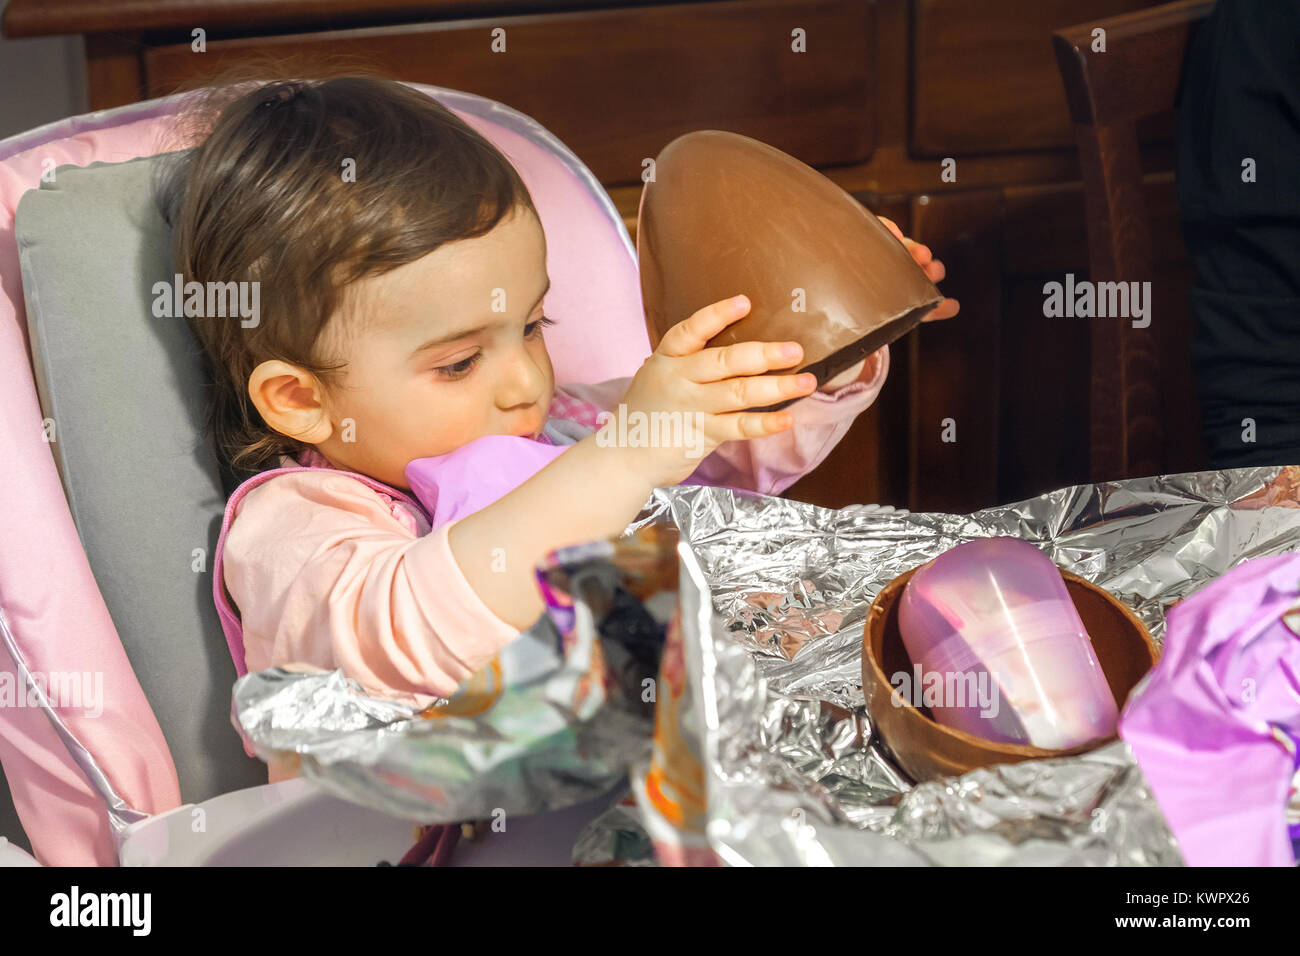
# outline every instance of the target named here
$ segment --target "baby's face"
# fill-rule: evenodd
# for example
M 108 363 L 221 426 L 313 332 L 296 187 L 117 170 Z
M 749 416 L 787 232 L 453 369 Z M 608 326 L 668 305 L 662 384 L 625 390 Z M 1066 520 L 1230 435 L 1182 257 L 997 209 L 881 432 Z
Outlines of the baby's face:
M 424 258 L 356 284 L 361 316 L 342 314 L 337 342 L 348 363 L 339 386 L 328 390 L 326 405 L 334 431 L 316 447 L 334 465 L 363 473 L 398 488 L 408 489 L 403 469 L 413 459 L 442 455 L 485 435 L 537 436 L 543 427 L 554 390 L 554 374 L 543 336 L 543 298 L 548 289 L 545 237 L 532 212 L 518 209 L 485 235 L 444 245 Z

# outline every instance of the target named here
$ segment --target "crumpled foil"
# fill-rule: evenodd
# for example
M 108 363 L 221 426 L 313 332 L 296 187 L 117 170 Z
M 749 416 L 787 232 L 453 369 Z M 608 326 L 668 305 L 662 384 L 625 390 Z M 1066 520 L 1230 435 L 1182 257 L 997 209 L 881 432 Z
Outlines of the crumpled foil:
M 627 777 L 627 766 L 649 754 L 654 706 L 640 699 L 642 677 L 654 673 L 662 646 L 664 623 L 676 600 L 639 600 L 621 586 L 626 583 L 648 597 L 663 598 L 658 582 L 640 582 L 634 570 L 647 554 L 672 545 L 642 534 L 639 545 L 598 542 L 557 551 L 549 587 L 568 590 L 574 598 L 563 633 L 549 614 L 501 650 L 489 671 L 495 674 L 496 693 L 486 692 L 481 706 L 462 707 L 464 715 L 439 714 L 396 700 L 371 696 L 340 671 L 270 669 L 245 675 L 234 684 L 231 721 L 257 755 L 268 762 L 296 764 L 302 775 L 338 797 L 423 823 L 444 823 L 561 809 L 600 796 Z
M 703 702 L 701 735 L 708 789 L 707 837 L 722 862 L 741 865 L 934 864 L 1172 865 L 1182 863 L 1178 848 L 1127 745 L 1121 741 L 1083 756 L 998 766 L 914 787 L 873 738 L 861 687 L 860 656 L 866 612 L 878 592 L 894 577 L 967 540 L 1011 534 L 1036 544 L 1060 566 L 1100 585 L 1134 608 L 1159 643 L 1167 607 L 1242 561 L 1300 548 L 1299 468 L 1288 466 L 1194 473 L 1070 487 L 1033 499 L 965 515 L 916 514 L 868 505 L 830 511 L 798 502 L 686 485 L 657 491 L 653 521 L 669 514 L 683 535 L 683 606 L 698 602 L 714 610 L 708 629 L 693 614 L 684 614 L 684 639 L 699 647 L 700 667 L 688 668 L 692 691 Z
M 594 820 L 578 835 L 572 854 L 573 865 L 590 866 L 658 867 L 650 838 L 643 827 L 635 801 L 628 795 Z

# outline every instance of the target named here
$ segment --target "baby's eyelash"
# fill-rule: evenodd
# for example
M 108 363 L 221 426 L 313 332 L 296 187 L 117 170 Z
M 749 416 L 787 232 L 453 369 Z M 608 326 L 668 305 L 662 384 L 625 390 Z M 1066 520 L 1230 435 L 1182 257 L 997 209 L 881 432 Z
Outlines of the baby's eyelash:
M 481 357 L 482 352 L 477 352 L 473 355 L 454 364 L 433 369 L 439 376 L 447 380 L 453 380 L 462 378 L 469 374 L 478 363 Z
M 548 327 L 555 324 L 555 320 L 543 315 L 540 319 L 532 323 L 528 323 L 525 330 L 525 335 L 531 335 L 541 327 Z M 529 331 L 530 327 L 533 331 Z
M 433 370 L 438 377 L 448 381 L 462 379 L 472 372 L 481 359 L 482 353 L 477 351 L 474 355 L 455 363 L 445 366 L 438 367 Z M 539 320 L 527 324 L 525 328 L 525 334 L 530 337 L 535 334 L 543 327 L 554 325 L 556 321 L 543 315 Z

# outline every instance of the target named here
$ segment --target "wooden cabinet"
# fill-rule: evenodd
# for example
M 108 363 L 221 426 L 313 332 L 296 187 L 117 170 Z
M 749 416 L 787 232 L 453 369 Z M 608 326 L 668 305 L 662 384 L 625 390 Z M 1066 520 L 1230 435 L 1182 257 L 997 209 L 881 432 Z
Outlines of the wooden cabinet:
M 821 169 L 850 193 L 930 246 L 949 268 L 943 290 L 963 303 L 957 319 L 923 327 L 894 346 L 891 377 L 877 404 L 860 418 L 823 467 L 794 486 L 788 495 L 827 506 L 876 501 L 913 509 L 963 512 L 1087 480 L 1087 320 L 1048 319 L 1043 313 L 1043 283 L 1089 273 L 1084 208 L 1072 127 L 1051 45 L 1051 30 L 1155 4 L 1142 0 L 706 0 L 690 3 L 512 0 L 62 0 L 10 0 L 3 19 L 6 36 L 85 33 L 91 106 L 98 109 L 167 93 L 217 68 L 256 57 L 326 57 L 379 66 L 402 79 L 462 89 L 493 97 L 534 117 L 572 146 L 605 185 L 632 230 L 639 198 L 641 162 L 678 134 L 695 128 L 724 128 L 766 141 Z M 1156 126 L 1143 138 L 1156 230 L 1155 294 L 1163 309 L 1184 309 L 1188 276 L 1179 240 L 1170 171 L 1172 125 Z M 1199 423 L 1183 401 L 1161 411 L 1176 422 L 1164 459 L 1174 463 Z M 1186 342 L 1161 343 L 1174 356 L 1185 355 Z M 204 53 L 191 47 L 195 29 L 204 30 Z M 955 181 L 942 176 L 944 159 L 955 160 Z
M 188 42 L 143 48 L 141 56 L 144 96 L 162 96 L 201 71 L 262 57 L 327 57 L 380 66 L 405 80 L 466 90 L 498 100 L 537 119 L 570 146 L 606 185 L 639 183 L 643 161 L 680 133 L 699 128 L 728 128 L 765 141 L 816 166 L 863 162 L 874 149 L 871 4 L 797 0 L 734 1 L 691 5 L 622 7 L 585 11 L 208 41 L 205 54 L 194 54 Z M 810 37 L 807 53 L 793 51 L 795 29 Z
M 940 157 L 1046 149 L 1073 149 L 1074 133 L 1049 36 L 1054 29 L 1151 6 L 1144 0 L 1005 0 L 988 4 L 963 0 L 918 0 L 913 5 L 912 60 L 915 80 L 913 126 L 910 141 L 913 155 Z

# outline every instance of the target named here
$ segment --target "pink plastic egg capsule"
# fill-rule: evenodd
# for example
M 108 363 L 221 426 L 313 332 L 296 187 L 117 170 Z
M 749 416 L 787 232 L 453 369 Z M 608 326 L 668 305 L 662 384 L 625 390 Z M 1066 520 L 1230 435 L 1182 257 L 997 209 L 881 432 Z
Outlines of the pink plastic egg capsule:
M 1036 547 L 1017 538 L 998 537 L 971 541 L 950 549 L 916 571 L 901 594 L 898 628 L 914 668 L 910 675 L 890 675 L 897 695 L 918 707 L 926 706 L 938 723 L 991 741 L 1063 750 L 1114 734 L 1118 718 L 1117 707 L 1091 643 L 1057 566 Z

